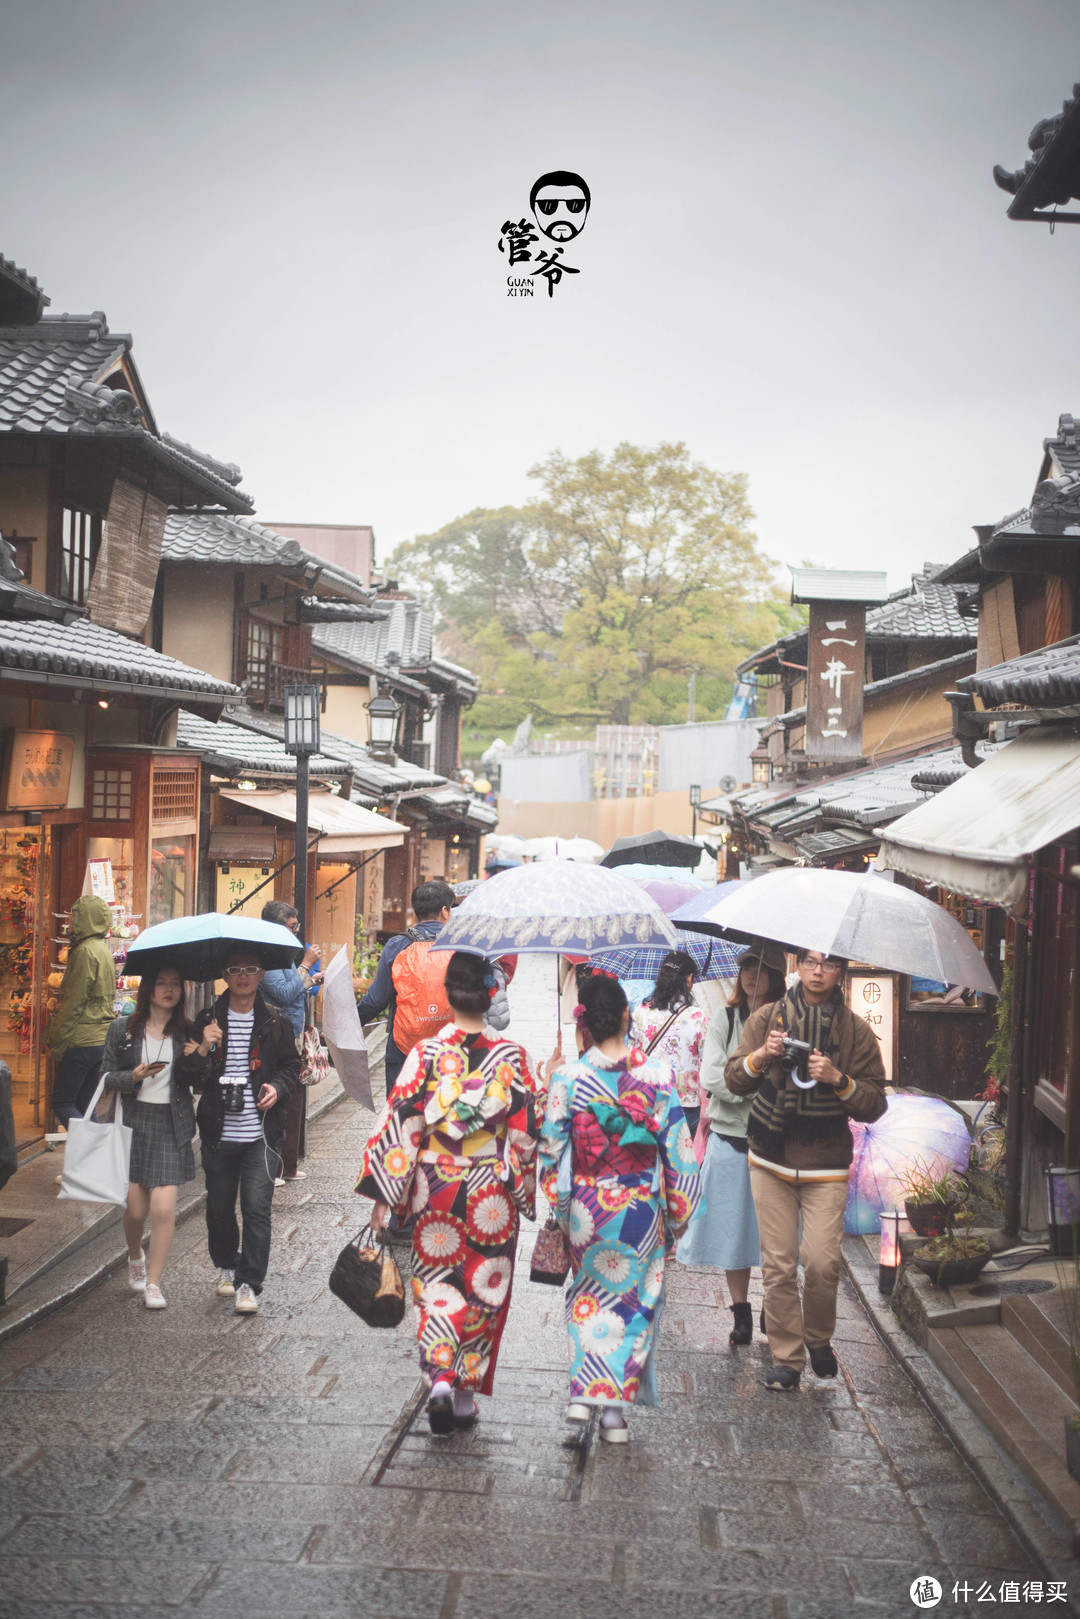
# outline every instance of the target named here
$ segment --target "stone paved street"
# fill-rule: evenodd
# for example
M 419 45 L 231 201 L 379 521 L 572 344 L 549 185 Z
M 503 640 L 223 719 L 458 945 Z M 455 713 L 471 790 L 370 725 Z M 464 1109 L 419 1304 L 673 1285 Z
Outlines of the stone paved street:
M 156 1615 L 359 1616 L 363 1619 L 682 1619 L 828 1619 L 915 1614 L 907 1589 L 918 1574 L 935 1574 L 946 1589 L 938 1613 L 991 1611 L 951 1602 L 954 1580 L 993 1587 L 1036 1576 L 1021 1548 L 873 1331 L 845 1281 L 836 1342 L 844 1374 L 834 1385 L 809 1378 L 798 1396 L 766 1395 L 760 1383 L 765 1341 L 736 1353 L 726 1343 L 730 1320 L 716 1276 L 674 1268 L 662 1342 L 662 1410 L 633 1416 L 631 1446 L 575 1445 L 562 1421 L 565 1353 L 560 1294 L 528 1283 L 529 1226 L 496 1388 L 476 1432 L 436 1443 L 427 1436 L 418 1387 L 411 1315 L 396 1334 L 367 1330 L 326 1289 L 333 1255 L 359 1224 L 363 1208 L 350 1191 L 370 1117 L 345 1101 L 311 1131 L 306 1181 L 277 1194 L 272 1268 L 259 1316 L 242 1319 L 214 1295 L 201 1218 L 182 1226 L 166 1281 L 167 1311 L 150 1315 L 118 1276 L 5 1348 L 0 1395 L 5 1445 L 0 1491 L 0 1610 L 7 1619 L 150 1619 Z M 518 1031 L 538 1057 L 550 1050 L 554 969 L 525 961 L 512 992 Z M 1045 1611 L 1019 1602 L 992 1611 Z

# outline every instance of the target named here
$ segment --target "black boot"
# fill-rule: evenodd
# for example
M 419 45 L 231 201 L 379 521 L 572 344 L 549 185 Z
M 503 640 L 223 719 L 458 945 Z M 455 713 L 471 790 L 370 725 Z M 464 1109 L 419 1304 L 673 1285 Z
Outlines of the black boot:
M 746 1302 L 741 1303 L 734 1303 L 731 1307 L 734 1318 L 734 1324 L 728 1339 L 732 1345 L 746 1345 L 752 1343 L 753 1329 L 753 1315 L 751 1306 Z
M 763 1336 L 767 1336 L 767 1329 L 764 1309 L 762 1306 L 759 1316 L 759 1331 Z

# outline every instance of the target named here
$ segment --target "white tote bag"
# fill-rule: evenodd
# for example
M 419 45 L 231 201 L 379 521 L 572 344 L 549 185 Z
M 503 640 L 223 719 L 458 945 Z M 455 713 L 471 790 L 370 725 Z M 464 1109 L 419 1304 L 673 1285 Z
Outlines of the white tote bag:
M 104 1088 L 103 1075 L 84 1116 L 71 1119 L 68 1124 L 64 1166 L 58 1197 L 67 1199 L 125 1205 L 127 1200 L 133 1130 L 119 1121 L 120 1107 L 115 1122 L 100 1123 L 95 1120 L 94 1113 Z

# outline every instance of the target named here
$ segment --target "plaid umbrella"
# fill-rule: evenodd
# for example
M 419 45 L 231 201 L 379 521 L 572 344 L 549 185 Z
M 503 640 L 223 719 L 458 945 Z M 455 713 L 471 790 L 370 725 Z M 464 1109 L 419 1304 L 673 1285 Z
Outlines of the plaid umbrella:
M 734 945 L 722 940 L 697 940 L 688 937 L 673 947 L 690 955 L 695 963 L 698 979 L 703 980 L 733 979 L 738 971 L 738 960 L 747 947 Z M 654 983 L 668 950 L 656 948 L 636 950 L 631 948 L 602 951 L 591 958 L 595 965 L 615 974 L 621 979 L 642 979 Z

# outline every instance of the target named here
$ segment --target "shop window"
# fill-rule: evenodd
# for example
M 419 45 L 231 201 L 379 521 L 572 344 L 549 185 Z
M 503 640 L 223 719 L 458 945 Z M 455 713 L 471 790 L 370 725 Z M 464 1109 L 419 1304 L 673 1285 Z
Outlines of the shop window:
M 148 906 L 150 925 L 183 916 L 187 909 L 187 892 L 191 839 L 187 837 L 172 838 L 161 837 L 152 839 L 151 848 L 150 892 Z
M 198 775 L 196 771 L 173 769 L 154 769 L 152 795 L 152 820 L 157 823 L 193 820 L 198 814 L 197 791 Z
M 908 1010 L 944 1012 L 986 1011 L 986 997 L 967 988 L 932 979 L 913 977 L 909 981 Z M 967 932 L 985 959 L 987 917 L 986 908 L 975 905 L 969 898 L 935 887 L 927 887 L 924 891 L 929 898 L 951 914 Z
M 92 821 L 130 821 L 132 817 L 133 794 L 132 785 L 132 773 L 130 769 L 101 767 L 93 770 L 91 799 L 92 803 L 91 816 Z
M 57 593 L 60 598 L 80 607 L 86 604 L 94 565 L 96 561 L 100 537 L 100 519 L 88 512 L 65 507 L 63 513 L 63 521 L 59 579 Z

